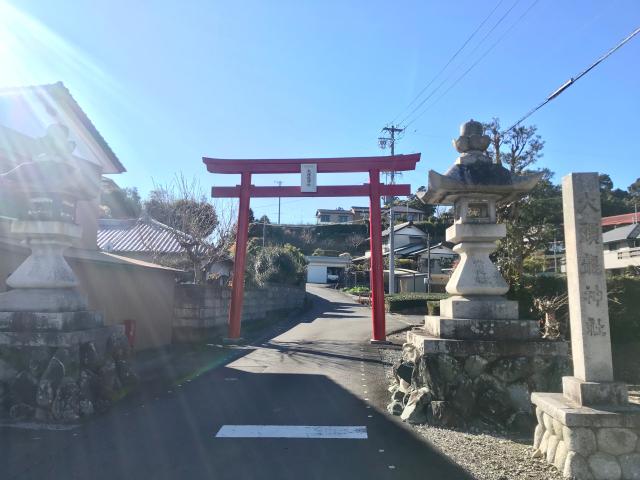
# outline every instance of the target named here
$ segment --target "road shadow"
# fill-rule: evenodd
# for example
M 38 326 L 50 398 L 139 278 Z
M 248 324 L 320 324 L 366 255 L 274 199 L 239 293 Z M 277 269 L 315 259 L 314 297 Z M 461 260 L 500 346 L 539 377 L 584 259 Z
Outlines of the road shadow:
M 294 374 L 258 374 L 222 367 L 180 386 L 166 395 L 146 404 L 117 409 L 73 431 L 61 432 L 38 432 L 36 441 L 32 432 L 10 442 L 4 435 L 0 442 L 0 459 L 5 468 L 4 479 L 41 478 L 57 479 L 90 478 L 97 480 L 118 478 L 189 479 L 355 479 L 376 478 L 412 479 L 419 478 L 450 479 L 472 479 L 466 472 L 408 429 L 384 413 L 378 411 L 324 375 Z M 367 427 L 368 440 L 307 439 L 240 439 L 214 438 L 221 425 L 266 425 L 361 425 Z

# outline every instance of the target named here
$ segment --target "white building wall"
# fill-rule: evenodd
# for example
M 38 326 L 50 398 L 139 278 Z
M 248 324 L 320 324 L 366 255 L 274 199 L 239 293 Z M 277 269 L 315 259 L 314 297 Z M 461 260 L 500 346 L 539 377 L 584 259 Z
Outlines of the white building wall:
M 607 250 L 604 251 L 604 263 L 605 269 L 623 269 L 630 266 L 640 266 L 640 247 L 638 248 L 623 248 L 611 251 Z

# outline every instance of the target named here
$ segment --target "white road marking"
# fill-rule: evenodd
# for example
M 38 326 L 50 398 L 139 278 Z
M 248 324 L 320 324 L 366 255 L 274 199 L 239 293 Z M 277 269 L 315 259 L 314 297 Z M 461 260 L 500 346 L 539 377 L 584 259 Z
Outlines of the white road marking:
M 334 439 L 368 439 L 366 426 L 313 426 L 291 425 L 223 425 L 217 433 L 215 438 L 311 438 Z

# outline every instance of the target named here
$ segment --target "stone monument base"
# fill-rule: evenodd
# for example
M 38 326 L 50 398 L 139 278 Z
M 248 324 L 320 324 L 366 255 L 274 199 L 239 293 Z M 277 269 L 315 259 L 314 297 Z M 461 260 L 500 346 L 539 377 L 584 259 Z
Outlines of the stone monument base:
M 415 423 L 430 423 L 445 426 L 464 426 L 477 420 L 511 430 L 529 431 L 536 422 L 529 399 L 532 391 L 543 389 L 560 391 L 562 377 L 567 374 L 570 367 L 567 342 L 549 341 L 539 339 L 526 341 L 510 340 L 464 340 L 433 337 L 427 329 L 418 328 L 408 332 L 401 365 L 395 369 L 408 396 L 402 413 L 403 418 Z M 416 402 L 412 400 L 411 392 L 424 392 L 420 399 L 422 412 L 416 412 Z M 393 391 L 394 400 L 398 401 L 399 394 Z
M 484 319 L 450 318 L 446 318 L 443 316 L 425 316 L 424 331 L 437 338 L 468 340 L 476 339 L 499 340 L 507 339 L 516 340 L 522 340 L 539 339 L 540 335 L 538 322 L 534 320 L 506 320 Z
M 518 301 L 508 300 L 501 296 L 453 296 L 440 301 L 440 315 L 445 318 L 455 319 L 459 318 L 466 319 L 511 320 L 518 319 Z
M 36 288 L 25 288 L 23 289 L 16 289 L 0 294 L 0 311 L 7 310 L 13 312 L 21 311 L 24 312 L 39 311 L 50 312 L 71 312 L 86 311 L 88 308 L 87 298 L 75 289 L 71 288 L 58 289 Z
M 105 326 L 101 314 L 90 311 L 71 312 L 0 312 L 0 418 L 12 422 L 35 421 L 45 423 L 64 423 L 75 422 L 96 412 L 104 410 L 130 386 L 136 382 L 136 376 L 131 370 L 129 361 L 130 349 L 122 325 Z
M 579 480 L 591 479 L 595 480 L 616 479 L 628 480 L 640 478 L 640 405 L 630 404 L 601 407 L 582 407 L 561 393 L 532 393 L 531 402 L 536 405 L 537 424 L 534 437 L 534 457 L 544 458 L 559 469 L 565 478 L 575 478 Z
M 589 382 L 581 380 L 575 377 L 563 377 L 563 392 L 566 397 L 580 405 L 586 405 L 590 406 L 597 405 L 626 405 L 628 402 L 628 392 L 627 385 L 622 382 Z

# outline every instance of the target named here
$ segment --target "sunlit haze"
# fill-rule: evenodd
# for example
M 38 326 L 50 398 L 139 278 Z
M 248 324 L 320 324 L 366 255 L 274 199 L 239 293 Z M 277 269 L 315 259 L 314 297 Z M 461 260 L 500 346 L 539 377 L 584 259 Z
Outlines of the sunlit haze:
M 243 158 L 362 156 L 389 153 L 379 149 L 377 140 L 381 127 L 413 110 L 404 108 L 435 76 L 495 5 L 478 2 L 256 2 L 151 2 L 25 1 L 0 4 L 0 87 L 64 82 L 126 167 L 127 173 L 112 177 L 121 186 L 137 186 L 144 197 L 154 184 L 169 182 L 176 172 L 198 176 L 203 186 L 237 184 L 236 177 L 207 174 L 200 157 Z M 493 32 L 489 21 L 432 86 L 450 78 L 425 105 L 427 111 L 412 123 L 397 145 L 397 153 L 422 152 L 422 160 L 417 170 L 399 179 L 417 188 L 426 183 L 427 170 L 445 171 L 457 156 L 450 143 L 463 120 L 499 117 L 507 127 L 639 25 L 640 5 L 637 1 L 585 2 L 527 1 L 500 4 L 495 17 L 509 13 Z M 633 134 L 640 105 L 640 39 L 635 39 L 566 92 L 526 121 L 537 126 L 546 144 L 539 166 L 556 171 L 556 179 L 572 170 L 610 173 L 616 187 L 624 189 L 638 177 L 634 147 L 623 139 Z M 282 222 L 314 222 L 315 209 L 368 204 L 365 198 L 282 199 Z M 254 214 L 277 217 L 277 199 L 253 199 Z M 364 175 L 320 175 L 320 184 L 365 182 Z M 279 177 L 255 177 L 256 184 L 273 185 Z M 285 184 L 299 185 L 298 175 L 283 177 Z M 454 85 L 455 80 L 481 57 L 481 61 Z M 484 44 L 473 45 L 486 36 Z

